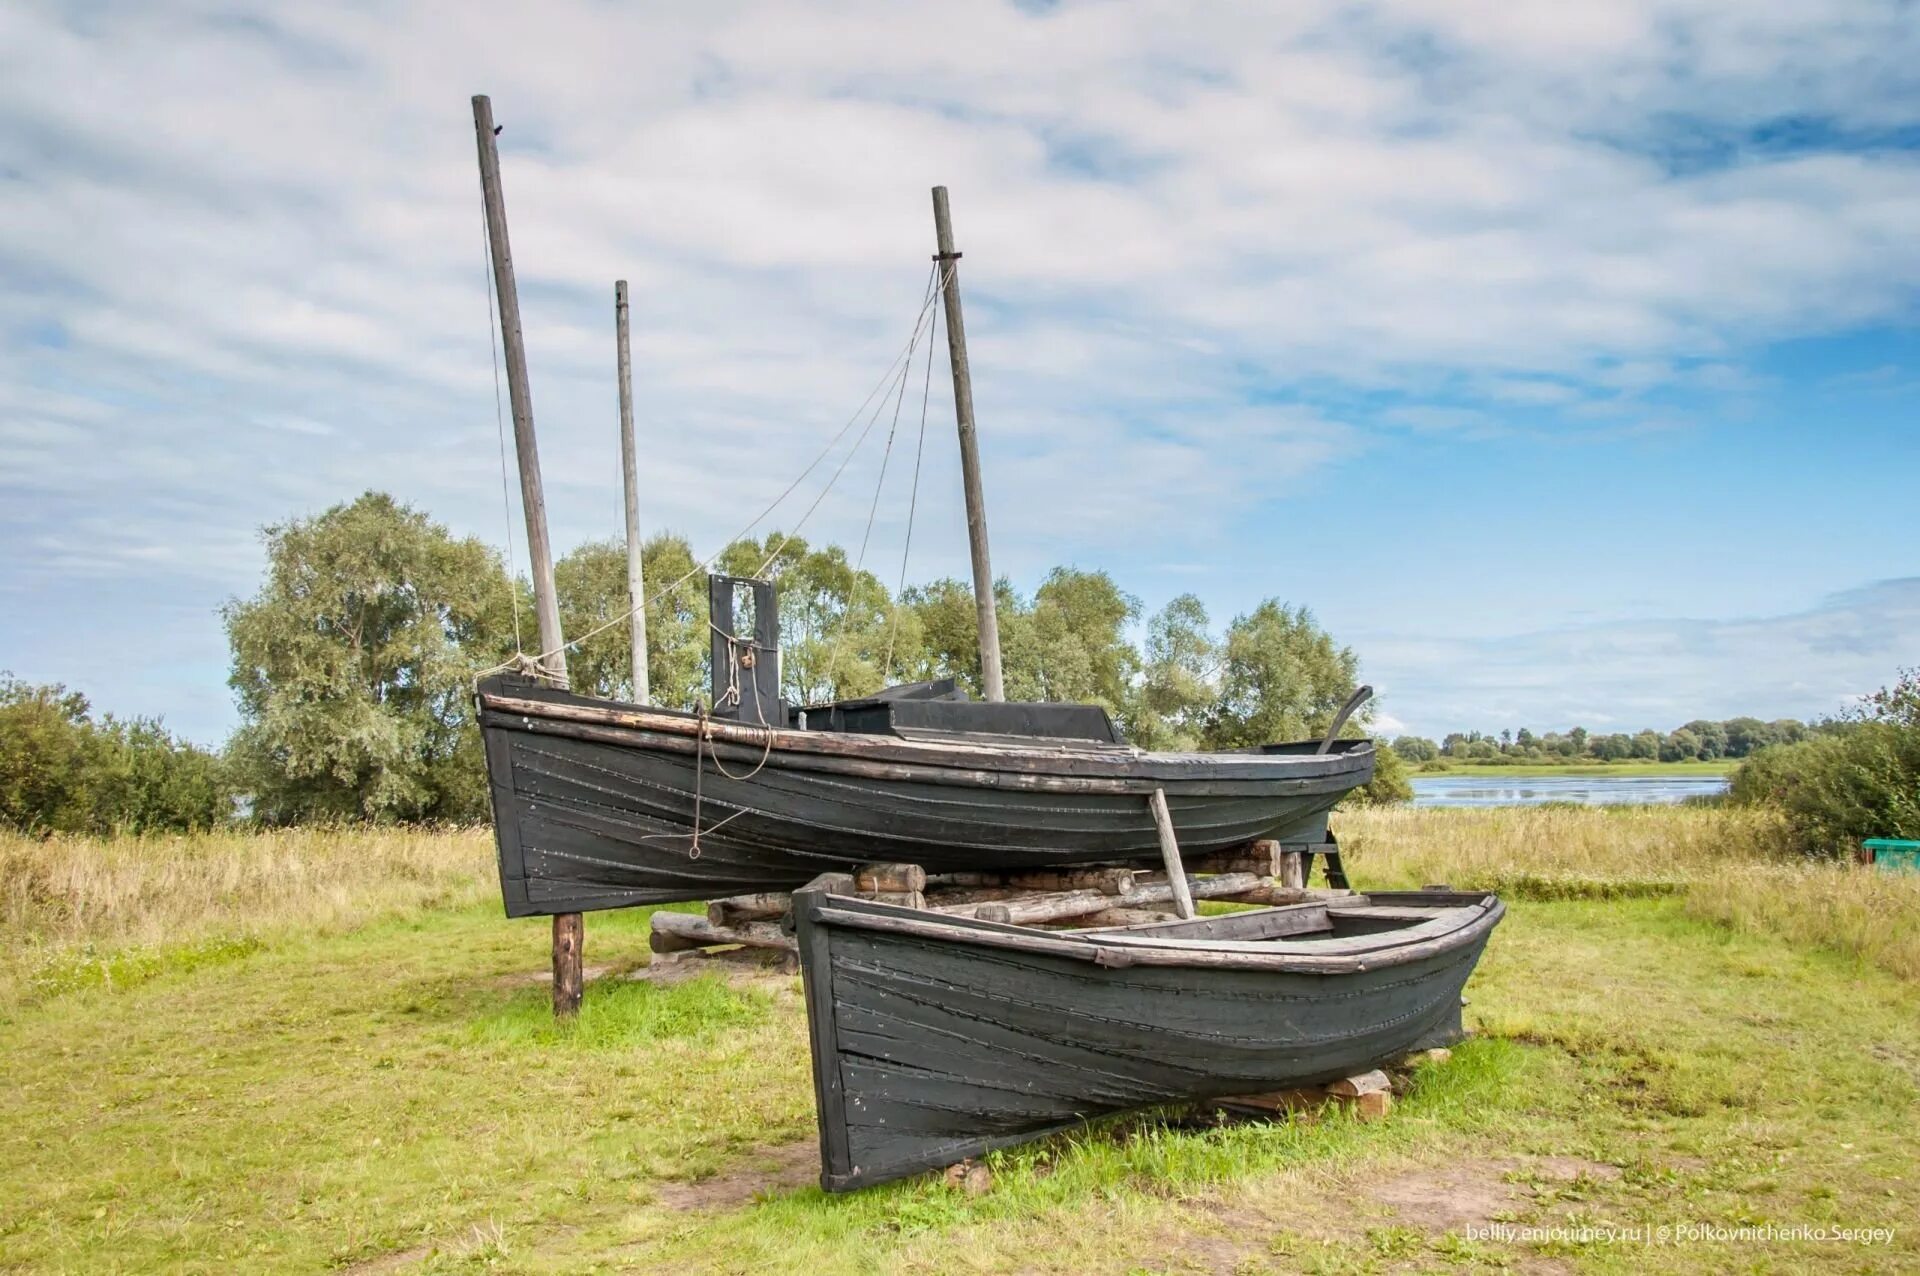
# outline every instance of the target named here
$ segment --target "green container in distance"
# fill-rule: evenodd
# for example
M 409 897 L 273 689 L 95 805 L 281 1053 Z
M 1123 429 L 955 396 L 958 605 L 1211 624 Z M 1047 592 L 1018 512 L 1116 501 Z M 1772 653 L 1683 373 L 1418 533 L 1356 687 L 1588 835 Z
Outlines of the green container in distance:
M 1874 838 L 1864 840 L 1862 844 L 1875 866 L 1886 871 L 1920 872 L 1920 841 L 1897 839 Z

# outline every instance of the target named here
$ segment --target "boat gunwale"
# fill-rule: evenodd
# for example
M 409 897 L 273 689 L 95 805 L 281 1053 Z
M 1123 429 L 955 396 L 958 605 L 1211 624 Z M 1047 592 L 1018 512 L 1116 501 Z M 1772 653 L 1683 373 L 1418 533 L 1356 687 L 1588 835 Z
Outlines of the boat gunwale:
M 1351 776 L 1371 769 L 1376 749 L 1368 740 L 1328 754 L 1152 753 L 1135 747 L 1058 741 L 1019 746 L 752 726 L 651 707 L 511 695 L 483 688 L 477 695 L 486 728 L 523 731 L 539 720 L 549 730 L 561 728 L 632 732 L 671 737 L 653 744 L 677 752 L 694 752 L 704 735 L 707 748 L 727 747 L 730 760 L 757 760 L 779 754 L 783 765 L 804 766 L 802 758 L 981 775 L 1113 784 L 1115 793 L 1139 793 L 1167 785 L 1209 781 L 1266 785 L 1283 782 L 1348 789 L 1357 786 Z M 936 778 L 900 772 L 894 778 Z
M 1463 892 L 1458 917 L 1437 919 L 1404 929 L 1354 937 L 1349 952 L 1327 952 L 1324 939 L 1318 952 L 1275 950 L 1272 946 L 1286 940 L 1264 941 L 1265 951 L 1249 951 L 1246 941 L 1168 941 L 1146 936 L 1126 937 L 1094 931 L 1067 933 L 961 918 L 902 906 L 859 900 L 811 889 L 794 893 L 796 916 L 813 926 L 871 930 L 934 941 L 1060 957 L 1113 968 L 1143 965 L 1329 975 L 1367 972 L 1415 962 L 1477 944 L 1504 917 L 1505 905 L 1492 893 Z

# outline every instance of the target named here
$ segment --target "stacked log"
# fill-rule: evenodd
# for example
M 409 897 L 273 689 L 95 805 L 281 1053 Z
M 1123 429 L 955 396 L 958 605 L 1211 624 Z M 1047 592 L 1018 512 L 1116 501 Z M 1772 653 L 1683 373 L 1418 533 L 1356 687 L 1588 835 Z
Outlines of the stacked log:
M 920 864 L 891 863 L 863 865 L 852 874 L 832 874 L 832 889 L 865 899 L 997 923 L 1027 926 L 1069 925 L 1075 928 L 1142 925 L 1171 919 L 1176 892 L 1166 873 L 1129 864 L 1079 866 L 1025 872 L 928 874 Z M 1307 889 L 1302 885 L 1309 848 L 1287 849 L 1277 842 L 1259 841 L 1244 847 L 1191 857 L 1186 885 L 1193 899 L 1264 905 L 1290 904 L 1345 895 L 1351 892 Z M 662 911 L 653 915 L 652 951 L 664 954 L 737 946 L 796 950 L 781 924 L 793 908 L 791 892 L 765 892 L 717 899 L 707 905 L 705 917 Z

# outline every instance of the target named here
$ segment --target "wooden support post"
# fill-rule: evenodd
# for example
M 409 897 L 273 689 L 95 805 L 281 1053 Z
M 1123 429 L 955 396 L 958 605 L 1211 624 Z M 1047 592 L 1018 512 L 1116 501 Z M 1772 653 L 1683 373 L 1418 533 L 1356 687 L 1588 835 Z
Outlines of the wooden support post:
M 617 361 L 622 462 L 623 468 L 628 590 L 632 612 L 630 622 L 632 680 L 635 703 L 650 704 L 650 693 L 643 565 L 639 525 L 637 463 L 632 400 L 628 286 L 624 279 L 615 282 Z
M 472 99 L 483 198 L 508 385 L 541 651 L 540 670 L 556 686 L 568 686 L 567 665 L 555 587 L 517 292 L 512 261 L 494 126 L 489 97 L 479 94 Z M 559 914 L 552 919 L 553 1013 L 567 1017 L 578 1012 L 583 984 L 583 922 L 580 914 Z
M 940 270 L 952 376 L 975 596 L 984 699 L 997 702 L 1005 699 L 992 570 L 988 550 L 988 538 L 965 334 L 957 274 L 959 253 L 955 251 L 947 189 L 939 185 L 932 190 L 937 249 L 935 260 Z
M 551 963 L 552 977 L 552 1000 L 555 1013 L 561 1015 L 577 1014 L 583 994 L 583 965 L 582 961 L 583 919 L 579 913 L 554 915 L 552 927 Z
M 1192 919 L 1196 914 L 1163 788 L 1154 788 L 1150 798 L 1150 803 L 1158 834 L 1163 859 L 1177 909 L 1182 919 Z
M 1289 889 L 1305 889 L 1306 853 L 1298 850 L 1280 852 L 1280 871 L 1278 875 L 1279 885 Z

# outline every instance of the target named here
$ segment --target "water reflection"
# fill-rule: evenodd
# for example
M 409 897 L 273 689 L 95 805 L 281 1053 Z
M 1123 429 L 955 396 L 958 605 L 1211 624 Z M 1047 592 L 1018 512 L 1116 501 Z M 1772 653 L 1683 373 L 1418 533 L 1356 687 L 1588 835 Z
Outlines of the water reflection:
M 1704 775 L 1661 776 L 1657 775 L 1572 775 L 1508 779 L 1486 776 L 1417 775 L 1411 778 L 1415 807 L 1489 807 L 1566 802 L 1590 805 L 1629 804 L 1672 804 L 1693 796 L 1715 795 L 1725 791 L 1728 783 L 1726 776 Z

